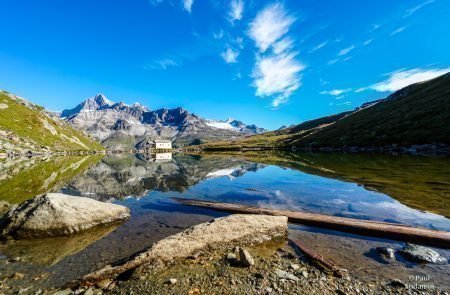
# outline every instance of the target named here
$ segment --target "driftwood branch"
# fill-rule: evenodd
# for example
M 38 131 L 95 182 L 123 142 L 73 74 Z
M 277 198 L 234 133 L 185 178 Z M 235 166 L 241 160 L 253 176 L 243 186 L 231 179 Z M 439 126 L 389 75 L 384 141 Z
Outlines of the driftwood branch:
M 288 240 L 292 243 L 300 250 L 305 254 L 307 258 L 319 266 L 327 271 L 332 272 L 335 276 L 339 277 L 343 277 L 346 270 L 338 267 L 335 263 L 320 255 L 316 253 L 312 250 L 308 248 L 302 243 L 299 240 L 295 239 Z
M 275 215 L 288 217 L 289 222 L 325 228 L 345 232 L 355 233 L 361 235 L 378 237 L 434 246 L 444 248 L 450 248 L 450 232 L 427 229 L 398 224 L 374 221 L 356 219 L 318 214 L 283 210 L 267 209 L 227 203 L 214 202 L 190 199 L 174 198 L 177 201 L 186 205 L 211 209 L 233 213 Z

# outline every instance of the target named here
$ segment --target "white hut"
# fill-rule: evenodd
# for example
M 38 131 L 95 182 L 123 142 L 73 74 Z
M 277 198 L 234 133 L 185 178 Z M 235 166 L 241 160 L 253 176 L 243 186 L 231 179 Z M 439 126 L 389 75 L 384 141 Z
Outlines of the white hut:
M 154 148 L 157 149 L 163 149 L 165 150 L 172 149 L 172 142 L 169 140 L 154 140 Z

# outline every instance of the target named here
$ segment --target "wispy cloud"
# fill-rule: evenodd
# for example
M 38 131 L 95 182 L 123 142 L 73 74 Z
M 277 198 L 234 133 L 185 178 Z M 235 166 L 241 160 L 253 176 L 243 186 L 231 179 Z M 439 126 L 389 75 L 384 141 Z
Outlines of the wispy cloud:
M 163 59 L 162 59 L 154 61 L 151 63 L 144 66 L 144 69 L 148 69 L 165 70 L 169 68 L 170 67 L 176 67 L 181 65 L 181 62 L 175 60 L 171 58 L 165 58 Z
M 373 39 L 369 39 L 363 42 L 364 47 L 365 46 L 368 45 L 373 42 Z
M 183 5 L 184 9 L 190 13 L 191 13 L 193 4 L 194 2 L 194 0 L 183 0 Z
M 412 7 L 409 9 L 407 9 L 404 15 L 404 17 L 408 17 L 414 14 L 415 13 L 419 10 L 426 6 L 435 2 L 435 0 L 428 0 L 416 6 Z
M 343 56 L 347 54 L 356 48 L 354 47 L 356 46 L 352 45 L 339 51 L 338 56 Z
M 252 71 L 253 85 L 256 89 L 256 95 L 262 97 L 272 97 L 272 107 L 277 108 L 281 105 L 288 102 L 289 98 L 301 85 L 301 72 L 305 69 L 305 65 L 296 60 L 297 54 L 294 50 L 295 41 L 289 34 L 290 27 L 295 22 L 295 18 L 287 13 L 283 5 L 279 3 L 275 3 L 266 7 L 258 13 L 256 17 L 250 24 L 248 33 L 255 43 L 259 51 L 256 55 L 256 62 Z
M 286 37 L 282 39 L 273 44 L 273 52 L 276 54 L 280 54 L 289 51 L 293 48 L 294 42 L 290 37 Z
M 260 11 L 254 20 L 250 24 L 249 35 L 255 42 L 261 53 L 264 52 L 272 45 L 286 34 L 288 33 L 290 26 L 295 22 L 295 18 L 287 14 L 287 13 L 281 3 L 277 3 L 269 6 Z
M 224 34 L 224 32 L 225 31 L 221 30 L 217 32 L 214 32 L 213 34 L 213 38 L 215 39 L 219 39 L 223 38 Z
M 309 52 L 311 53 L 316 51 L 324 47 L 328 44 L 328 41 L 325 41 L 313 47 Z
M 337 58 L 329 60 L 327 64 L 330 65 L 332 65 L 338 62 L 339 60 L 340 59 Z
M 415 68 L 417 69 L 405 70 L 401 70 L 391 73 L 387 79 L 379 83 L 374 84 L 368 87 L 370 89 L 381 92 L 390 91 L 395 91 L 403 88 L 411 84 L 417 83 L 429 80 L 450 72 L 450 68 L 434 69 L 423 69 Z M 365 87 L 361 89 L 366 89 Z
M 353 103 L 350 101 L 346 101 L 341 103 L 336 103 L 337 106 L 346 105 L 350 105 Z
M 404 27 L 397 28 L 396 30 L 392 31 L 390 35 L 393 36 L 402 32 L 406 29 L 406 26 L 402 26 Z
M 258 60 L 252 75 L 254 79 L 254 83 L 257 89 L 256 95 L 261 97 L 270 96 L 277 96 L 272 102 L 272 107 L 277 107 L 283 103 L 287 102 L 290 95 L 301 86 L 299 74 L 301 71 L 305 69 L 305 66 L 296 61 L 294 54 L 283 54 L 262 58 Z
M 228 13 L 228 17 L 231 23 L 235 23 L 234 22 L 239 20 L 242 19 L 243 14 L 244 10 L 244 4 L 243 0 L 232 0 L 230 4 L 230 9 Z
M 340 96 L 345 93 L 352 91 L 351 87 L 346 89 L 336 89 L 328 91 L 321 91 L 320 94 L 325 95 Z
M 236 63 L 237 61 L 238 55 L 239 57 L 239 52 L 232 49 L 233 48 L 228 47 L 226 51 L 221 53 L 222 58 L 224 59 L 226 63 Z

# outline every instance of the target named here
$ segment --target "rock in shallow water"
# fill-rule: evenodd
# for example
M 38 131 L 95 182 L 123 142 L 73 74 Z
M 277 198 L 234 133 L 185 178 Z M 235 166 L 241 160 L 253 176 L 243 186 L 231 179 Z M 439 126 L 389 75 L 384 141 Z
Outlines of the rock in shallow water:
M 395 250 L 393 248 L 387 247 L 376 247 L 375 250 L 379 253 L 383 255 L 388 258 L 394 258 L 395 256 Z
M 407 259 L 418 262 L 425 262 L 439 264 L 443 264 L 447 263 L 447 259 L 435 251 L 429 248 L 422 246 L 412 244 L 408 244 L 398 252 L 401 254 Z
M 71 235 L 100 225 L 109 224 L 122 221 L 128 219 L 130 215 L 128 208 L 123 206 L 101 202 L 88 198 L 72 196 L 56 193 L 49 193 L 49 194 L 38 196 L 10 209 L 0 221 L 1 237 L 13 237 L 17 239 L 30 238 L 40 238 Z

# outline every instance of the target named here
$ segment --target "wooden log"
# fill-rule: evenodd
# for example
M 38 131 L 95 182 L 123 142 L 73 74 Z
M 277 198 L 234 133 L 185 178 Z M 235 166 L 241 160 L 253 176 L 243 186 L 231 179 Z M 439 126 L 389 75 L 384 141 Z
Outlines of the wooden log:
M 290 239 L 288 240 L 292 243 L 299 249 L 304 253 L 307 258 L 320 267 L 327 271 L 332 272 L 335 276 L 339 277 L 343 277 L 346 270 L 338 267 L 335 263 L 328 259 L 316 253 L 312 250 L 308 248 L 302 243 L 297 239 Z
M 269 209 L 226 203 L 190 199 L 172 198 L 175 200 L 186 205 L 211 209 L 233 213 L 252 214 L 259 214 L 287 216 L 289 222 L 330 229 L 338 231 L 353 233 L 361 235 L 397 240 L 426 245 L 434 246 L 444 248 L 450 248 L 450 232 L 434 230 L 399 224 L 341 217 L 319 214 L 285 210 Z

